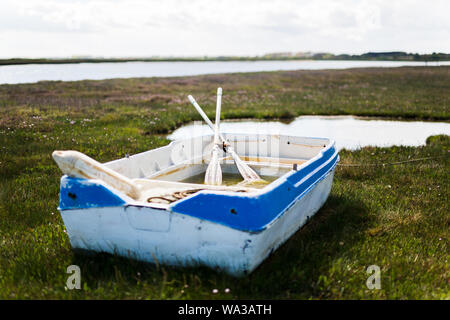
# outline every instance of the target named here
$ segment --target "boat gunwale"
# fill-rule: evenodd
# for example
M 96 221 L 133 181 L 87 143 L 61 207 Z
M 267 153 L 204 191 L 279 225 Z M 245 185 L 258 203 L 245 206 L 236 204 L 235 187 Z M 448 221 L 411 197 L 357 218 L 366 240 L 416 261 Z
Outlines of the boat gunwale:
M 167 207 L 170 208 L 182 201 L 187 200 L 199 194 L 218 194 L 241 197 L 257 197 L 274 189 L 277 185 L 281 185 L 287 178 L 316 161 L 323 157 L 323 155 L 326 151 L 335 146 L 335 141 L 328 138 L 313 137 L 291 136 L 284 135 L 286 137 L 296 137 L 309 139 L 328 140 L 328 144 L 324 147 L 321 148 L 317 155 L 305 161 L 298 166 L 297 170 L 292 169 L 288 171 L 262 188 L 253 190 L 251 193 L 242 193 L 230 190 L 217 190 L 207 189 L 201 190 L 182 199 L 172 202 L 174 203 L 167 204 Z M 172 142 L 166 146 L 170 146 L 173 143 L 177 143 L 181 141 L 185 141 L 200 137 L 207 136 L 213 137 L 215 135 L 209 134 L 205 135 L 177 140 Z M 169 167 L 162 170 L 161 171 L 169 169 L 170 167 L 179 166 L 183 167 L 187 165 L 187 161 L 191 161 L 186 159 L 186 161 Z M 152 207 L 152 203 L 145 203 L 145 206 Z M 233 133 L 233 135 L 248 135 L 241 133 Z M 279 137 L 283 135 L 269 135 Z M 203 184 L 196 184 L 199 186 L 206 186 Z M 334 155 L 338 153 L 336 150 L 335 154 L 330 158 L 334 158 Z M 153 177 L 158 177 L 158 175 L 150 175 Z M 313 147 L 320 147 L 318 146 L 310 145 Z M 249 140 L 242 140 L 247 142 Z M 236 143 L 236 140 L 232 141 Z
M 204 195 L 209 194 L 223 195 L 236 197 L 255 198 L 259 197 L 278 187 L 287 181 L 287 179 L 299 171 L 310 165 L 323 157 L 325 152 L 332 148 L 335 148 L 335 141 L 327 138 L 288 136 L 284 137 L 295 137 L 318 140 L 328 140 L 328 144 L 323 147 L 315 156 L 299 165 L 297 170 L 291 170 L 285 173 L 261 189 L 255 189 L 250 193 L 244 193 L 228 190 L 211 190 L 207 189 L 201 190 L 184 198 L 169 204 L 150 203 L 125 197 L 122 193 L 99 180 L 93 179 L 81 179 L 83 180 L 99 184 L 115 194 L 124 201 L 123 207 L 131 206 L 146 207 L 173 212 L 173 207 L 200 194 Z M 331 171 L 334 169 L 339 159 L 337 149 L 334 153 L 328 160 L 331 161 L 337 155 L 337 160 L 334 165 L 321 176 L 314 181 L 306 190 L 297 196 L 285 206 L 284 210 L 275 215 L 273 220 L 275 220 L 304 194 L 306 194 L 310 189 L 313 186 Z M 170 149 L 175 143 L 192 139 L 192 137 L 171 142 L 167 145 L 159 148 L 142 152 L 141 154 L 159 149 Z M 320 168 L 315 168 L 309 174 L 316 173 Z M 122 160 L 123 158 L 104 163 L 107 164 Z M 61 208 L 60 206 L 59 210 L 70 210 L 73 208 Z M 185 214 L 192 217 L 196 217 L 195 215 Z M 303 183 L 297 182 L 297 187 Z M 205 186 L 201 184 L 196 184 L 199 186 Z M 113 205 L 109 207 L 118 207 Z M 234 134 L 237 135 L 245 135 L 243 134 Z M 90 209 L 88 207 L 82 209 Z M 220 223 L 216 221 L 211 222 Z M 267 227 L 268 226 L 264 226 L 263 229 Z
M 305 195 L 318 183 L 334 170 L 340 160 L 338 152 L 335 148 L 335 141 L 330 139 L 329 138 L 330 143 L 320 151 L 317 155 L 301 165 L 297 171 L 293 170 L 286 173 L 263 188 L 251 194 L 240 194 L 235 192 L 225 191 L 218 191 L 212 192 L 209 190 L 203 190 L 171 204 L 170 207 L 170 211 L 207 221 L 220 224 L 233 229 L 250 233 L 258 233 L 263 231 L 270 227 L 274 223 L 283 216 L 286 211 L 301 198 Z M 212 220 L 181 212 L 177 212 L 174 208 L 182 203 L 200 195 L 220 195 L 247 198 L 256 198 L 269 192 L 280 186 L 286 182 L 291 183 L 287 179 L 302 169 L 322 158 L 324 153 L 333 147 L 336 151 L 321 165 L 310 172 L 312 176 L 298 184 L 297 187 L 301 185 L 331 162 L 334 162 L 333 165 L 320 176 L 313 181 L 304 191 L 299 194 L 291 201 L 267 223 L 256 230 L 237 228 L 221 221 Z

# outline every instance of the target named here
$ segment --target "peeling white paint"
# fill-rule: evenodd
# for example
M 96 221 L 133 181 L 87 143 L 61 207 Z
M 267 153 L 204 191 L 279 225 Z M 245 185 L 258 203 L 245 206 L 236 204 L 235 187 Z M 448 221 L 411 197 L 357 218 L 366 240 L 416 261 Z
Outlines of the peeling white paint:
M 270 172 L 280 178 L 261 189 L 247 188 L 239 186 L 210 186 L 161 180 L 171 176 L 170 171 L 178 172 L 175 177 L 179 178 L 197 171 L 190 165 L 185 166 L 188 162 L 198 163 L 198 158 L 204 155 L 192 144 L 209 145 L 211 141 L 211 136 L 196 138 L 173 142 L 168 146 L 104 164 L 85 162 L 69 162 L 71 168 L 86 168 L 89 173 L 89 180 L 81 180 L 80 183 L 101 185 L 125 201 L 126 205 L 113 207 L 61 210 L 61 215 L 65 224 L 72 247 L 102 252 L 114 253 L 153 263 L 155 259 L 160 263 L 183 266 L 192 265 L 204 265 L 214 268 L 218 268 L 236 276 L 244 275 L 254 270 L 269 254 L 275 250 L 316 213 L 326 200 L 330 192 L 334 173 L 334 166 L 310 185 L 290 203 L 286 203 L 285 210 L 259 232 L 248 232 L 222 224 L 179 213 L 172 210 L 172 205 L 146 202 L 147 197 L 161 195 L 176 191 L 200 188 L 205 189 L 199 193 L 225 194 L 234 197 L 251 197 L 254 202 L 262 195 L 278 187 L 297 171 L 273 170 L 274 163 L 281 162 L 280 167 L 298 159 L 299 168 L 319 159 L 325 151 L 333 146 L 334 142 L 324 139 L 279 136 L 273 137 L 265 136 L 251 136 L 252 144 L 271 143 L 273 139 L 279 142 L 280 150 L 262 147 L 246 149 L 248 153 L 240 154 L 241 157 L 265 157 L 270 159 L 259 167 L 252 168 L 259 171 L 270 166 Z M 155 164 L 165 174 L 151 173 L 154 179 L 147 179 L 141 176 L 143 171 L 147 173 L 155 169 Z M 107 181 L 103 180 L 106 175 L 96 175 L 92 168 L 101 169 L 105 172 L 112 172 Z M 130 193 L 129 185 L 139 190 L 139 194 Z M 174 157 L 174 147 L 178 156 L 181 149 L 186 156 Z M 70 173 L 63 162 L 62 168 L 66 173 Z M 324 166 L 320 166 L 312 172 L 318 172 Z M 242 141 L 243 136 L 233 135 Z M 212 205 L 211 215 L 215 210 Z M 114 182 L 117 177 L 120 183 Z M 243 189 L 247 192 L 236 192 Z

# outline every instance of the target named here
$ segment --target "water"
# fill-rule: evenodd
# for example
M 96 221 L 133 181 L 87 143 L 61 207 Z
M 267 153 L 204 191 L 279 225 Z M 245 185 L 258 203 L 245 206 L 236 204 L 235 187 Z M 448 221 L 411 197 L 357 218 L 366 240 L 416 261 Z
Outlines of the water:
M 335 61 L 331 60 L 323 61 L 302 60 L 298 61 L 227 61 L 183 62 L 135 62 L 101 63 L 59 64 L 40 64 L 18 65 L 0 66 L 0 84 L 34 83 L 39 81 L 48 80 L 74 81 L 87 79 L 94 80 L 117 78 L 148 77 L 168 77 L 223 73 L 250 72 L 288 70 L 300 70 L 339 69 L 369 67 L 427 66 L 450 65 L 450 61 L 444 62 L 431 62 L 393 61 Z
M 440 134 L 450 135 L 450 123 L 440 122 L 406 121 L 383 120 L 348 116 L 300 116 L 289 124 L 273 121 L 244 120 L 240 121 L 221 121 L 221 132 L 237 133 L 276 134 L 328 138 L 335 140 L 338 150 L 345 148 L 351 150 L 367 146 L 387 147 L 396 145 L 411 146 L 418 146 L 425 145 L 426 139 L 430 136 Z M 180 139 L 212 133 L 209 127 L 200 123 L 195 123 L 180 127 L 168 137 L 173 140 Z
M 222 173 L 222 185 L 229 186 L 236 185 L 244 180 L 240 174 L 230 173 Z M 259 182 L 252 185 L 246 185 L 246 187 L 261 188 L 265 187 L 268 184 L 278 178 L 278 176 L 261 176 L 262 182 Z M 192 176 L 180 182 L 202 184 L 204 184 L 205 172 Z

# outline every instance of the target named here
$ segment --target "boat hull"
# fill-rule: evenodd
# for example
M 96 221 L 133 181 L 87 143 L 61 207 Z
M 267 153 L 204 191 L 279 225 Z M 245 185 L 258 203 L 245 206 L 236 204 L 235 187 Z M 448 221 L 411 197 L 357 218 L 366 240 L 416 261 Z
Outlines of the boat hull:
M 180 182 L 190 175 L 201 173 L 205 166 L 203 161 L 200 165 L 191 166 L 191 160 L 200 159 L 206 153 L 203 147 L 211 145 L 211 137 L 201 137 L 173 142 L 167 146 L 104 164 L 110 169 L 126 177 L 122 179 L 135 183 L 146 196 L 142 198 L 133 197 L 100 179 L 85 179 L 63 176 L 61 182 L 59 209 L 73 248 L 115 254 L 149 262 L 177 266 L 193 266 L 202 265 L 221 270 L 235 276 L 241 276 L 251 272 L 260 265 L 262 261 L 290 237 L 314 215 L 325 202 L 330 192 L 335 170 L 339 157 L 334 141 L 320 138 L 311 138 L 276 135 L 257 135 L 251 136 L 239 134 L 229 136 L 234 148 L 250 161 L 259 174 L 269 173 L 278 178 L 261 189 L 244 189 L 232 185 L 228 188 Z M 182 187 L 197 190 L 184 197 L 165 204 L 150 203 L 150 199 L 159 198 L 167 193 L 172 194 Z M 262 165 L 254 159 L 267 163 Z
M 297 197 L 272 223 L 262 230 L 256 232 L 234 229 L 225 225 L 167 210 L 135 205 L 81 209 L 63 210 L 61 212 L 72 247 L 100 252 L 106 252 L 149 262 L 178 266 L 193 266 L 202 265 L 221 270 L 235 276 L 242 276 L 251 272 L 266 258 L 312 217 L 326 201 L 331 189 L 334 173 L 334 166 L 305 192 Z

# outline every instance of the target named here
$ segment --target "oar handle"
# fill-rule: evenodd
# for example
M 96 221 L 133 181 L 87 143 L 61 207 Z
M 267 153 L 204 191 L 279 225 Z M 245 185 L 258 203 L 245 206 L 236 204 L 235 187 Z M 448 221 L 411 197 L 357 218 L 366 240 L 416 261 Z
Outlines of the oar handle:
M 219 87 L 217 91 L 217 97 L 216 110 L 215 129 L 215 143 L 218 144 L 222 141 L 219 140 L 220 128 L 220 124 L 221 106 L 222 88 Z
M 213 124 L 208 117 L 204 112 L 201 107 L 200 107 L 196 101 L 192 96 L 193 95 L 189 95 L 188 98 L 191 103 L 196 109 L 202 117 L 207 124 L 208 124 L 210 128 L 214 131 L 214 126 Z
M 188 98 L 191 103 L 196 109 L 211 129 L 211 130 L 215 131 L 215 127 L 208 117 L 192 96 L 193 95 L 189 95 Z M 223 143 L 225 140 L 221 133 L 219 133 L 219 136 Z

